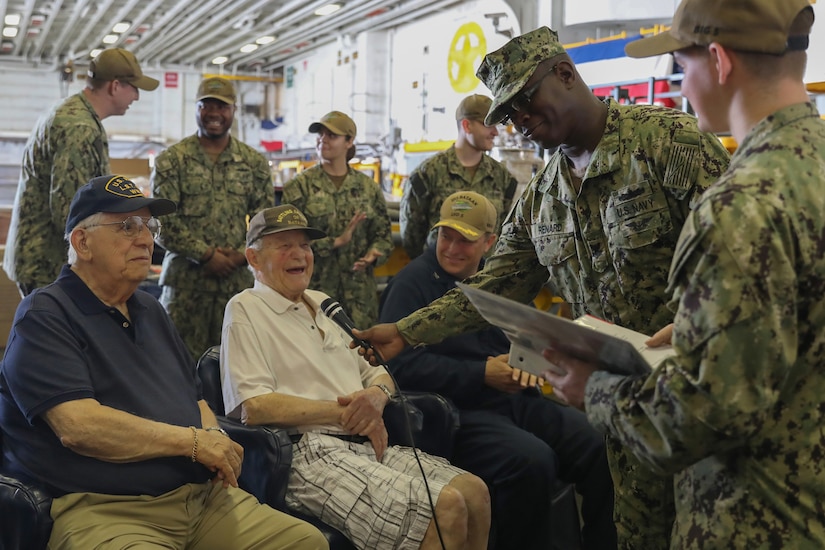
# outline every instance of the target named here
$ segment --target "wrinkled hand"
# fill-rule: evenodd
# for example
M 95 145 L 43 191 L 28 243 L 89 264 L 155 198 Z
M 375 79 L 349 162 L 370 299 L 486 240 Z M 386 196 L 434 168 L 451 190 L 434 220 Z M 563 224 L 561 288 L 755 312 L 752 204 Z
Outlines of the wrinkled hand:
M 198 429 L 198 442 L 197 461 L 205 466 L 212 472 L 216 472 L 215 483 L 222 482 L 224 487 L 230 486 L 237 487 L 242 465 L 244 453 L 243 447 L 220 432 Z
M 236 265 L 232 259 L 219 248 L 217 248 L 212 256 L 206 264 L 204 264 L 203 268 L 207 274 L 220 278 L 224 278 L 228 276 L 236 269 Z
M 649 338 L 645 343 L 648 347 L 653 348 L 667 345 L 671 345 L 672 341 L 673 328 L 674 324 L 672 323 L 657 331 L 651 338 Z
M 349 433 L 369 437 L 379 462 L 388 442 L 388 438 L 383 421 L 383 410 L 387 401 L 387 397 L 381 389 L 376 387 L 369 387 L 338 398 L 338 404 L 345 408 L 341 416 L 342 427 Z
M 371 249 L 366 255 L 356 261 L 353 266 L 353 271 L 363 271 L 369 266 L 375 263 L 375 261 L 384 254 L 375 249 Z
M 565 375 L 560 375 L 548 369 L 541 375 L 553 386 L 555 395 L 571 406 L 584 410 L 584 399 L 586 384 L 591 374 L 597 369 L 596 365 L 589 364 L 557 351 L 546 349 L 543 353 L 544 358 L 566 371 Z
M 511 367 L 508 363 L 509 359 L 508 353 L 494 357 L 491 356 L 487 358 L 485 370 L 485 384 L 504 393 L 512 394 L 542 382 L 536 376 Z
M 385 361 L 389 361 L 403 351 L 408 344 L 401 335 L 395 323 L 379 324 L 364 330 L 353 329 L 353 334 L 359 338 L 369 342 L 378 352 Z M 381 358 L 378 358 L 372 350 L 366 350 L 362 348 L 354 341 L 349 344 L 351 349 L 359 348 L 359 354 L 365 357 L 374 367 L 382 364 Z
M 353 234 L 357 226 L 367 218 L 366 214 L 362 212 L 357 212 L 351 219 L 345 229 L 335 240 L 333 247 L 338 248 L 347 244 L 352 240 Z

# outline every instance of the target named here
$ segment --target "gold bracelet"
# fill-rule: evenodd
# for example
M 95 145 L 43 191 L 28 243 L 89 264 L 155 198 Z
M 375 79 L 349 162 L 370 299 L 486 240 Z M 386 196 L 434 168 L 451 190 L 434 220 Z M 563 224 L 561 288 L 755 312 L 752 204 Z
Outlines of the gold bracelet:
M 197 429 L 193 426 L 188 426 L 192 430 L 193 436 L 193 445 L 191 455 L 191 461 L 196 463 L 198 452 L 198 436 Z

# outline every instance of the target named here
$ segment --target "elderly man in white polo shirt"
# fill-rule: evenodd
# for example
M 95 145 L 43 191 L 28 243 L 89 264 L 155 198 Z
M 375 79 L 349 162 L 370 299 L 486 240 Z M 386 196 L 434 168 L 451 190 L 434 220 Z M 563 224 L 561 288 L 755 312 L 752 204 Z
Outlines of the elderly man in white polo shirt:
M 229 300 L 224 319 L 221 354 L 221 368 L 226 413 L 252 425 L 277 425 L 293 432 L 294 452 L 286 501 L 289 508 L 313 515 L 344 533 L 358 548 L 442 548 L 426 488 L 412 449 L 387 446 L 388 438 L 382 418 L 384 406 L 396 391 L 392 379 L 382 367 L 372 367 L 349 346 L 352 337 L 321 312 L 320 303 L 329 297 L 320 291 L 307 290 L 313 272 L 312 240 L 326 236 L 322 231 L 308 226 L 305 216 L 295 207 L 287 204 L 261 211 L 250 220 L 245 253 L 256 284 Z M 486 549 L 490 520 L 489 494 L 483 481 L 441 459 L 418 452 L 426 476 L 443 545 L 451 549 Z

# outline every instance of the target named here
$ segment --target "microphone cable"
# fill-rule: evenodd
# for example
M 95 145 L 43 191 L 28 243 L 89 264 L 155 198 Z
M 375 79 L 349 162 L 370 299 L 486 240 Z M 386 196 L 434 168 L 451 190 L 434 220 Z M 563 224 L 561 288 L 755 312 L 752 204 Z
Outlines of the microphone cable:
M 368 342 L 355 337 L 352 331 L 354 324 L 338 302 L 330 298 L 321 301 L 320 307 L 324 315 L 334 322 L 350 336 L 354 342 L 366 350 L 371 350 L 378 361 L 390 377 L 395 387 L 395 395 L 400 401 L 406 430 L 410 445 L 422 476 L 433 520 L 442 550 L 446 550 L 436 513 L 425 471 L 421 462 L 414 439 L 410 414 L 413 407 L 401 390 L 397 380 L 379 351 Z

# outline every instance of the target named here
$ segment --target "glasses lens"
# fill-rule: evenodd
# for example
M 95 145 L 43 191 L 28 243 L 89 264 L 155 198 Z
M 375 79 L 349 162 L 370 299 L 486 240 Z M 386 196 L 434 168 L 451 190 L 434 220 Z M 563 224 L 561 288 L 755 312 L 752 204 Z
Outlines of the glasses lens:
M 146 226 L 147 228 L 154 238 L 156 238 L 160 236 L 162 226 L 160 221 L 156 218 L 152 217 L 147 221 Z
M 151 235 L 156 238 L 160 234 L 161 224 L 159 220 L 153 217 L 147 219 L 145 222 L 143 218 L 137 216 L 133 216 L 126 219 L 122 222 L 124 235 L 130 238 L 136 237 L 144 226 L 145 226 Z
M 123 231 L 126 236 L 131 238 L 136 236 L 143 224 L 141 217 L 133 216 L 126 219 L 122 223 L 123 227 Z

